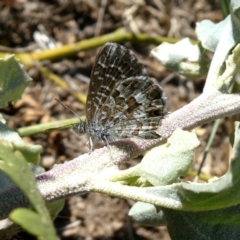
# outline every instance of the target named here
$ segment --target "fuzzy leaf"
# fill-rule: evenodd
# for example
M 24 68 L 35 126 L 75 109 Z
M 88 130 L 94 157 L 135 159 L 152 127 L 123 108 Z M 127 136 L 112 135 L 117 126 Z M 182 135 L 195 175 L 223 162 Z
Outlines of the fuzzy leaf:
M 145 155 L 140 165 L 141 167 L 141 176 L 143 177 L 154 186 L 167 185 L 176 182 L 179 177 L 186 175 L 194 159 L 194 154 L 193 150 L 198 147 L 200 143 L 195 134 L 184 131 L 180 129 L 176 129 L 172 135 L 168 140 L 166 144 L 152 149 Z
M 156 226 L 161 226 L 166 225 L 166 223 L 164 215 L 162 211 L 157 211 L 156 207 L 153 205 L 148 203 L 138 202 L 133 205 L 128 214 L 133 220 L 137 222 L 145 225 Z
M 201 54 L 200 49 L 198 45 L 193 45 L 188 38 L 186 38 L 174 44 L 164 43 L 157 47 L 152 50 L 150 55 L 158 61 L 169 69 L 173 71 L 188 77 L 198 77 L 207 74 L 208 64 L 205 59 Z

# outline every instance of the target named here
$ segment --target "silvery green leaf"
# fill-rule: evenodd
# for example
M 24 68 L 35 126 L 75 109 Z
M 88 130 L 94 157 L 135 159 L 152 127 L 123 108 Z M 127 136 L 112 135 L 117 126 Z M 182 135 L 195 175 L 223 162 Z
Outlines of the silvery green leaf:
M 170 184 L 176 182 L 179 177 L 186 175 L 194 159 L 194 149 L 199 146 L 200 143 L 196 136 L 195 132 L 190 132 L 184 131 L 180 129 L 176 129 L 172 135 L 168 140 L 166 144 L 156 147 L 150 150 L 144 157 L 140 164 L 141 172 L 141 176 L 143 177 L 154 186 L 158 186 Z
M 137 222 L 145 225 L 156 226 L 162 226 L 166 225 L 166 223 L 163 212 L 160 210 L 159 212 L 157 209 L 154 205 L 147 203 L 142 202 L 138 202 L 133 205 L 128 214 L 133 220 Z
M 150 55 L 160 62 L 163 65 L 169 69 L 182 75 L 190 77 L 198 77 L 207 74 L 207 67 L 208 63 L 205 61 L 205 57 L 203 57 L 200 50 L 198 45 L 194 45 L 190 42 L 189 38 L 185 38 L 175 44 L 163 43 L 159 46 L 155 48 L 151 51 Z
M 222 33 L 226 25 L 229 21 L 229 17 L 216 24 L 209 20 L 204 20 L 196 24 L 196 33 L 198 37 L 198 38 L 201 42 L 202 46 L 206 49 L 213 52 L 215 51 Z

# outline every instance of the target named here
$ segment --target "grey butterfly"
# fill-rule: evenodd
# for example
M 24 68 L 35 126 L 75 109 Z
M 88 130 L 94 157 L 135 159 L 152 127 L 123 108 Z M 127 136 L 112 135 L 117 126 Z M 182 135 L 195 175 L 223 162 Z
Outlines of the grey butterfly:
M 81 135 L 85 133 L 89 135 L 89 145 L 92 152 L 93 141 L 109 143 L 119 139 L 129 138 L 135 136 L 145 139 L 155 139 L 161 137 L 155 131 L 161 124 L 161 119 L 167 114 L 166 105 L 166 97 L 163 92 L 162 88 L 156 84 L 148 77 L 145 69 L 131 51 L 122 46 L 115 43 L 106 43 L 99 51 L 92 70 L 86 106 L 86 121 L 74 125 L 73 128 L 76 133 Z

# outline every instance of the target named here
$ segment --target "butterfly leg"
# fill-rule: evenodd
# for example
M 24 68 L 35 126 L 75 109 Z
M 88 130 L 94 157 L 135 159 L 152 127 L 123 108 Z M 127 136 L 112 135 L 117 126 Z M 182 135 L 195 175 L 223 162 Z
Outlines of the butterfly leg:
M 102 138 L 105 143 L 106 143 L 107 147 L 109 150 L 110 157 L 113 162 L 113 159 L 112 155 L 111 150 L 108 139 L 107 138 L 104 134 L 102 137 Z
M 93 142 L 91 137 L 90 137 L 88 142 L 86 144 L 90 150 L 90 153 L 92 153 L 93 149 Z
M 110 146 L 107 138 L 104 134 L 102 138 L 107 145 L 108 148 L 110 148 Z

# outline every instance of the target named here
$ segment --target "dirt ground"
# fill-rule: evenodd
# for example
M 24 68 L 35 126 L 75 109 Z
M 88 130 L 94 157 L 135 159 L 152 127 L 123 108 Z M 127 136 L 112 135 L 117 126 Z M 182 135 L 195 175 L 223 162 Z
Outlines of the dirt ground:
M 127 1 L 121 0 L 112 1 L 55 0 L 51 1 L 23 0 L 2 0 L 0 4 L 0 51 L 9 52 L 20 52 L 39 51 L 43 49 L 36 41 L 33 34 L 40 31 L 51 38 L 55 46 L 59 46 L 72 43 L 108 33 L 122 27 L 135 33 L 144 33 L 150 36 L 162 36 L 180 39 L 186 37 L 197 40 L 194 30 L 196 23 L 204 19 L 209 19 L 215 22 L 222 20 L 219 1 L 214 0 L 190 1 L 177 0 L 167 1 L 154 0 L 150 1 L 138 0 Z M 10 105 L 1 111 L 7 120 L 7 124 L 14 129 L 51 121 L 72 118 L 72 113 L 66 110 L 53 99 L 57 97 L 80 116 L 84 115 L 85 104 L 78 101 L 67 90 L 60 87 L 43 76 L 39 70 L 39 66 L 44 66 L 63 79 L 69 87 L 87 95 L 90 73 L 98 49 L 94 49 L 86 52 L 81 52 L 75 56 L 57 60 L 53 62 L 47 61 L 36 63 L 34 67 L 26 68 L 27 72 L 33 79 L 22 96 L 15 106 Z M 148 227 L 133 222 L 127 214 L 134 202 L 129 200 L 119 199 L 94 193 L 68 198 L 63 210 L 55 221 L 56 228 L 61 239 L 69 240 L 76 239 L 96 240 L 111 239 L 136 239 L 141 240 L 170 239 L 166 227 Z M 133 51 L 146 68 L 150 77 L 154 78 L 164 88 L 164 92 L 168 97 L 168 111 L 173 112 L 190 102 L 201 93 L 204 85 L 204 78 L 194 80 L 185 78 L 171 72 L 149 57 L 150 50 L 156 46 L 152 44 L 135 43 L 125 42 L 125 46 Z M 41 134 L 24 138 L 27 142 L 43 145 L 41 164 L 48 170 L 55 164 L 70 160 L 81 154 L 89 151 L 86 146 L 87 138 L 77 136 L 70 131 Z M 219 128 L 209 155 L 203 169 L 203 173 L 221 176 L 226 171 L 228 152 L 228 122 L 224 119 Z M 196 160 L 193 166 L 193 170 L 197 170 L 203 155 L 203 151 L 212 127 L 211 123 L 196 129 L 202 145 L 196 150 Z M 141 159 L 136 159 L 126 164 L 126 168 L 135 164 Z M 31 239 L 23 233 L 17 236 L 21 239 Z

